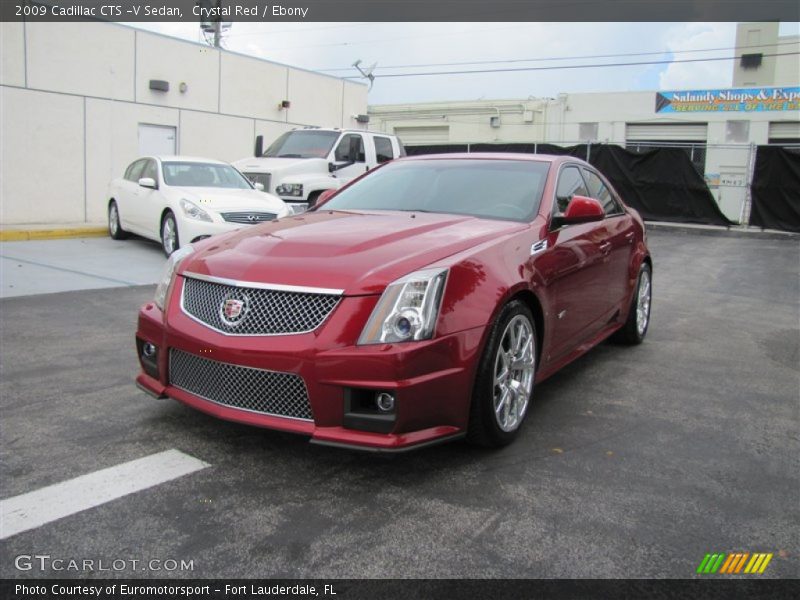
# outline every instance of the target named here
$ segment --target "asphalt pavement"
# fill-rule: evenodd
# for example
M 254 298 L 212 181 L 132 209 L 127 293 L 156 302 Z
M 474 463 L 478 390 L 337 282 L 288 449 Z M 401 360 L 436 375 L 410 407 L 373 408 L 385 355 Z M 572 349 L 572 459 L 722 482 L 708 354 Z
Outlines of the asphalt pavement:
M 655 263 L 652 323 L 645 343 L 633 348 L 605 343 L 539 386 L 525 426 L 514 445 L 497 451 L 475 449 L 461 442 L 387 458 L 308 444 L 306 438 L 219 421 L 169 400 L 154 400 L 134 387 L 137 365 L 133 339 L 138 306 L 152 298 L 154 285 L 139 286 L 124 260 L 113 275 L 118 287 L 10 297 L 0 300 L 0 412 L 2 500 L 47 498 L 54 485 L 71 481 L 78 497 L 91 477 L 136 472 L 136 466 L 185 461 L 187 468 L 96 505 L 78 506 L 69 514 L 48 521 L 31 499 L 28 529 L 0 540 L 0 577 L 232 577 L 673 578 L 691 577 L 708 552 L 769 552 L 775 555 L 762 577 L 800 577 L 800 331 L 799 245 L 796 239 L 750 239 L 658 231 L 648 235 Z M 90 569 L 56 570 L 54 560 L 95 560 Z M 49 266 L 102 276 L 109 274 L 65 261 Z M 98 561 L 126 561 L 109 573 L 97 571 Z M 5 244 L 3 256 L 26 257 Z

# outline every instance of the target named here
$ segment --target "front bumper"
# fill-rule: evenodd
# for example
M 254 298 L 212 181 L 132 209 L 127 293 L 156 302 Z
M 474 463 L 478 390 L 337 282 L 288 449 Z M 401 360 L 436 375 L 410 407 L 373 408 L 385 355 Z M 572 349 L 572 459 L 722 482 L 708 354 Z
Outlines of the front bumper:
M 401 451 L 463 436 L 467 426 L 472 388 L 482 334 L 481 328 L 459 332 L 446 337 L 414 343 L 358 346 L 354 343 L 377 300 L 376 296 L 344 297 L 325 322 L 314 333 L 272 336 L 229 336 L 215 331 L 188 317 L 179 306 L 183 278 L 177 277 L 166 316 L 151 302 L 140 310 L 137 334 L 138 345 L 148 342 L 158 347 L 157 368 L 144 368 L 136 380 L 140 387 L 156 397 L 169 397 L 216 417 L 251 425 L 309 435 L 312 442 L 377 451 Z M 225 364 L 297 375 L 305 384 L 313 419 L 307 420 L 278 416 L 232 407 L 190 393 L 171 384 L 169 374 L 170 348 Z M 394 394 L 396 402 L 391 422 L 377 431 L 352 418 L 350 400 L 354 393 L 385 391 Z

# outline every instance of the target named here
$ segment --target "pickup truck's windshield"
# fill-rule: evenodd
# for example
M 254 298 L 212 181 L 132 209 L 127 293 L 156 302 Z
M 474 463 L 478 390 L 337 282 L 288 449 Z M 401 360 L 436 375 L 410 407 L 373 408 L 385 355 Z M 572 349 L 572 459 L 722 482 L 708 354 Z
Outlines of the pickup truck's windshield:
M 334 131 L 304 130 L 297 130 L 285 133 L 272 143 L 262 156 L 266 157 L 289 158 L 326 158 L 340 134 Z
M 550 163 L 527 160 L 487 159 L 435 159 L 397 161 L 377 169 L 321 205 L 320 210 L 394 210 L 443 213 L 528 222 L 534 218 L 538 211 Z

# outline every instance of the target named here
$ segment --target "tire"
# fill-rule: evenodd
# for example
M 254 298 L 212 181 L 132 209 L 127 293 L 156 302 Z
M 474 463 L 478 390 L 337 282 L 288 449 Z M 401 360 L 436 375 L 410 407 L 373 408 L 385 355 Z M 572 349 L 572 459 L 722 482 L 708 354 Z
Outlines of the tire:
M 179 236 L 176 220 L 174 215 L 171 211 L 167 211 L 162 219 L 160 230 L 161 236 L 162 247 L 165 253 L 168 257 L 176 250 L 180 247 Z
M 646 335 L 649 325 L 652 300 L 652 271 L 649 263 L 643 262 L 640 268 L 636 286 L 629 310 L 627 319 L 624 326 L 614 334 L 613 340 L 623 344 L 634 345 L 642 343 Z
M 108 229 L 110 237 L 115 240 L 122 240 L 129 237 L 129 233 L 123 230 L 121 224 L 119 217 L 119 211 L 116 203 L 113 199 L 109 204 L 108 211 Z
M 488 447 L 500 447 L 511 443 L 516 437 L 525 419 L 532 398 L 538 353 L 535 322 L 529 308 L 520 300 L 513 300 L 504 306 L 493 325 L 481 359 L 473 393 L 467 439 L 470 443 Z M 516 353 L 513 343 L 519 339 Z M 509 361 L 519 368 L 510 368 Z

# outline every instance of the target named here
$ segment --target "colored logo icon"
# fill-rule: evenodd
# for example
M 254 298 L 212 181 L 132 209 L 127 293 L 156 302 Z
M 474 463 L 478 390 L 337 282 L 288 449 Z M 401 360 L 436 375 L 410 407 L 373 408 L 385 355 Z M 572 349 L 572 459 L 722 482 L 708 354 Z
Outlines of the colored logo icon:
M 773 553 L 745 553 L 707 553 L 697 568 L 696 573 L 701 574 L 761 574 L 765 571 L 773 556 Z

